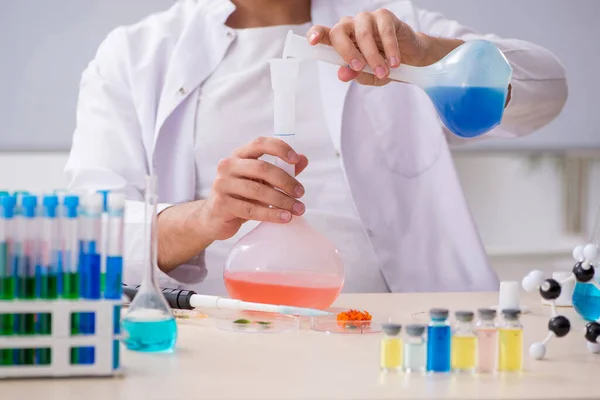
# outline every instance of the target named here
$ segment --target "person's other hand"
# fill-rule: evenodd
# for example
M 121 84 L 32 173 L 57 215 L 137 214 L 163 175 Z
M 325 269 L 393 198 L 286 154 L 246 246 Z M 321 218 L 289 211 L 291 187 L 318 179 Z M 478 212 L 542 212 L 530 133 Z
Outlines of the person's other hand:
M 341 67 L 338 72 L 339 79 L 345 82 L 353 80 L 366 85 L 381 86 L 390 82 L 389 76 L 390 68 L 397 68 L 401 63 L 416 66 L 424 66 L 436 61 L 430 57 L 429 44 L 429 37 L 416 32 L 408 25 L 400 20 L 390 11 L 386 9 L 380 9 L 374 12 L 363 12 L 354 17 L 344 17 L 335 25 L 331 28 L 318 25 L 313 26 L 307 33 L 307 37 L 311 45 L 322 44 L 332 46 L 344 59 L 349 67 Z M 376 74 L 361 72 L 367 64 Z
M 266 221 L 277 223 L 288 223 L 293 215 L 302 215 L 305 210 L 304 204 L 297 200 L 304 195 L 304 187 L 293 177 L 280 168 L 266 161 L 258 160 L 264 155 L 275 156 L 295 166 L 295 173 L 299 174 L 309 165 L 306 156 L 297 154 L 285 141 L 274 138 L 259 137 L 250 143 L 234 151 L 230 157 L 220 160 L 217 169 L 217 174 L 210 192 L 200 211 L 202 222 L 207 229 L 211 240 L 226 240 L 234 235 L 247 220 Z

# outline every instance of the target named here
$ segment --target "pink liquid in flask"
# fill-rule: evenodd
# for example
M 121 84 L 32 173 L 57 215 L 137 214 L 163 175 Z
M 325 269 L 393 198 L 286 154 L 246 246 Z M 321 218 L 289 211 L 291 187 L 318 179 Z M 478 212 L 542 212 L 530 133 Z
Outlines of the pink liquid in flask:
M 330 275 L 300 271 L 296 272 L 289 271 L 281 272 L 250 272 L 225 272 L 224 277 L 226 287 L 232 298 L 239 299 L 244 301 L 271 304 L 324 309 L 332 305 L 338 296 L 344 281 L 337 275 Z

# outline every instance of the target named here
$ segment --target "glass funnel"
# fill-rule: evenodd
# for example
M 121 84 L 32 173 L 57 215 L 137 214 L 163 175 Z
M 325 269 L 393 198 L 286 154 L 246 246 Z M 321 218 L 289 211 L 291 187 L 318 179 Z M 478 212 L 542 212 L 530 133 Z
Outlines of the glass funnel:
M 505 56 L 493 43 L 481 40 L 464 43 L 435 64 L 423 67 L 416 67 L 402 64 L 397 68 L 392 68 L 389 77 L 394 80 L 414 84 L 422 88 L 432 101 L 441 120 L 448 130 L 460 137 L 471 138 L 485 134 L 501 123 L 508 94 L 508 89 L 512 76 L 512 69 Z M 314 59 L 345 67 L 346 62 L 332 47 L 319 44 L 312 47 L 305 38 L 289 31 L 283 54 L 284 58 L 292 57 L 299 60 Z M 363 72 L 374 73 L 367 66 Z
M 340 254 L 332 242 L 314 228 L 302 216 L 293 216 L 290 222 L 283 224 L 263 222 L 238 241 L 229 253 L 224 270 L 224 279 L 226 287 L 231 297 L 242 301 L 323 309 L 329 307 L 338 297 L 344 282 L 344 265 Z M 295 126 L 295 99 L 298 70 L 298 61 L 291 59 L 271 60 L 271 75 L 274 94 L 274 120 L 275 136 L 293 145 Z M 289 174 L 294 175 L 294 167 L 277 158 L 273 162 Z
M 122 327 L 125 334 L 124 343 L 129 350 L 145 352 L 168 352 L 174 349 L 177 336 L 177 328 L 174 316 L 158 285 L 155 274 L 158 269 L 157 258 L 157 208 L 156 179 L 148 177 L 146 187 L 145 239 L 146 247 L 146 269 L 142 283 L 127 312 L 123 319 Z
M 595 275 L 592 279 L 595 284 L 591 282 L 586 283 L 576 282 L 573 294 L 572 301 L 573 306 L 576 312 L 587 321 L 597 321 L 600 317 L 600 286 L 600 260 L 596 259 L 597 260 L 589 260 L 595 268 Z M 600 247 L 600 210 L 599 208 L 594 229 L 590 243 Z M 577 262 L 582 261 L 580 258 Z

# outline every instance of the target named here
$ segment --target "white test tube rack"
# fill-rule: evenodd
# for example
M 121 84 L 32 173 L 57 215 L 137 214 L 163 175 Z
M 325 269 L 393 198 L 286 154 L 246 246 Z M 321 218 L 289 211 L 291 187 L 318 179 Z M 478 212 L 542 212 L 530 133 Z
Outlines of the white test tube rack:
M 0 301 L 0 314 L 47 313 L 52 315 L 52 333 L 48 335 L 25 335 L 0 336 L 0 349 L 18 349 L 47 348 L 51 349 L 51 362 L 46 365 L 22 365 L 0 366 L 0 378 L 61 377 L 106 377 L 118 375 L 122 372 L 120 368 L 114 369 L 114 340 L 121 340 L 121 335 L 115 334 L 113 326 L 115 307 L 123 304 L 122 300 L 110 300 L 106 299 L 92 300 L 79 299 L 75 300 L 58 299 L 53 301 L 35 300 L 16 300 Z M 95 314 L 95 334 L 77 335 L 71 335 L 71 313 L 88 312 Z M 72 347 L 95 347 L 94 364 L 71 364 L 70 356 Z

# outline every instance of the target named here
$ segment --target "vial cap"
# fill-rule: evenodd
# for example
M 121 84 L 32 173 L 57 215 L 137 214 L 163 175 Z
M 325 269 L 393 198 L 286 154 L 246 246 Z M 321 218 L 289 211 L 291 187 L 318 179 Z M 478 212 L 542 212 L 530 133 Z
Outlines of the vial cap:
M 36 215 L 37 201 L 37 197 L 32 195 L 24 195 L 22 199 L 23 215 L 28 218 L 34 218 Z
M 470 311 L 456 311 L 455 314 L 456 319 L 461 322 L 470 322 L 472 321 L 474 317 L 474 313 Z
M 521 312 L 519 309 L 505 309 L 501 311 L 505 319 L 510 320 L 516 320 L 518 319 Z
M 47 217 L 52 218 L 56 218 L 57 214 L 58 198 L 58 196 L 54 195 L 47 195 L 43 197 L 43 203 L 44 215 Z
M 496 315 L 496 311 L 494 309 L 490 309 L 484 308 L 486 309 L 479 309 L 478 312 L 479 318 L 483 320 L 489 321 L 495 319 Z
M 401 325 L 397 324 L 383 324 L 382 327 L 382 331 L 387 334 L 390 335 L 397 335 L 400 333 L 401 329 Z
M 447 319 L 449 315 L 449 310 L 447 309 L 439 308 L 435 308 L 430 310 L 429 315 L 430 313 L 430 318 L 434 320 L 445 320 Z
M 79 201 L 79 197 L 75 195 L 66 195 L 63 200 L 63 203 L 66 209 L 66 216 L 69 218 L 77 218 L 78 214 Z
M 14 216 L 15 199 L 13 196 L 8 195 L 0 197 L 0 217 L 7 219 L 13 218 Z
M 423 325 L 413 324 L 406 326 L 406 331 L 409 336 L 416 337 L 422 336 L 424 334 L 426 327 Z

